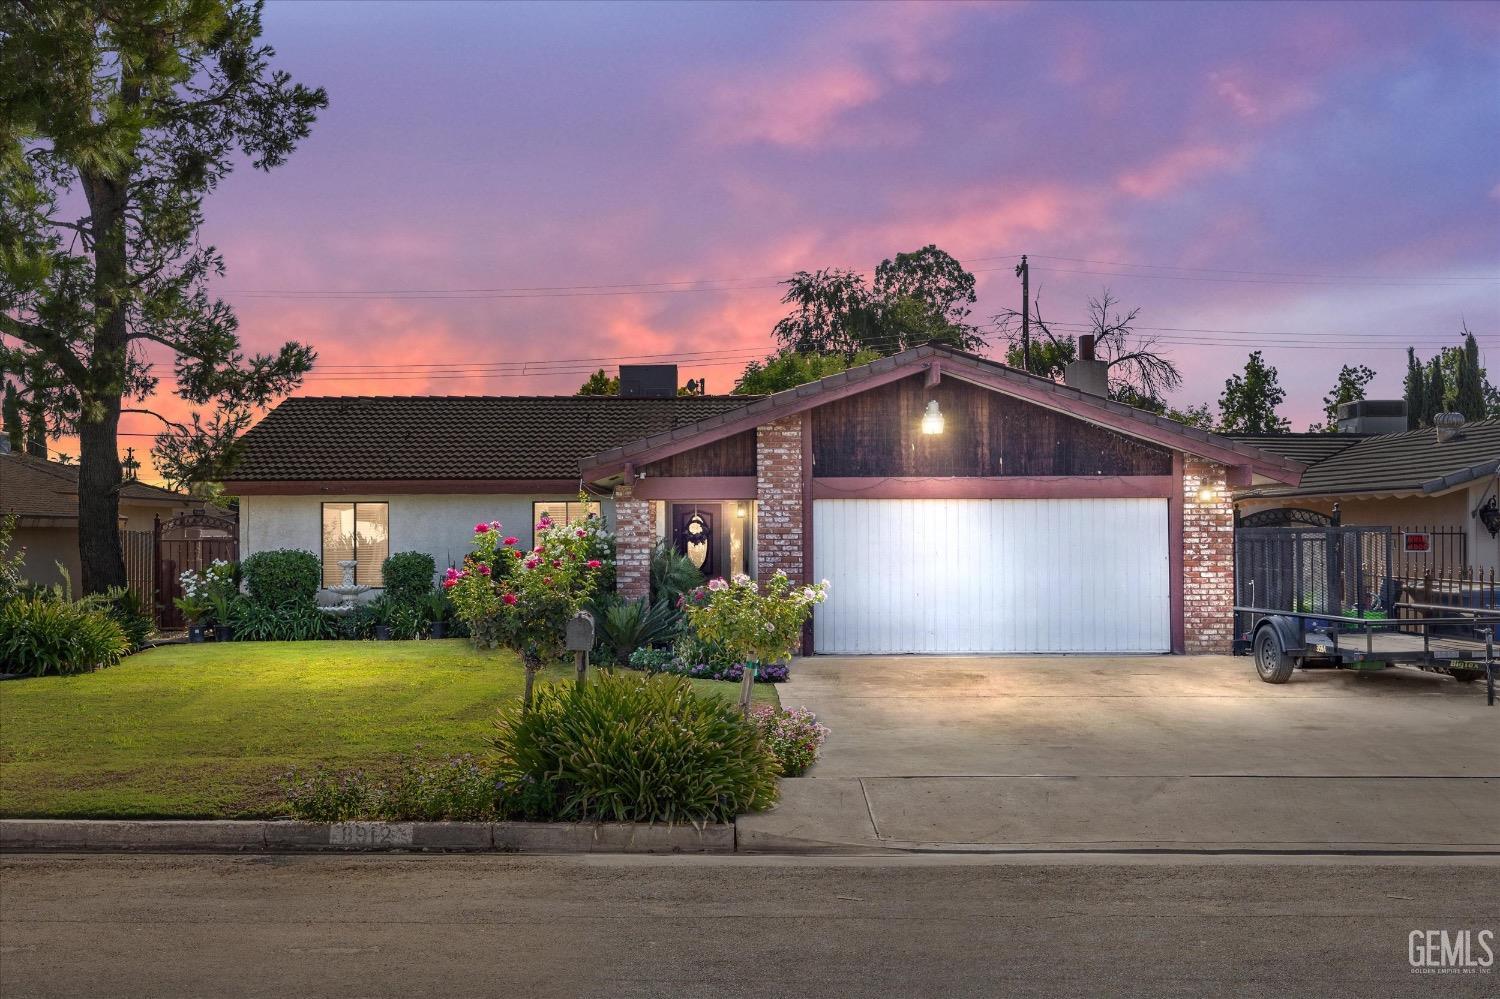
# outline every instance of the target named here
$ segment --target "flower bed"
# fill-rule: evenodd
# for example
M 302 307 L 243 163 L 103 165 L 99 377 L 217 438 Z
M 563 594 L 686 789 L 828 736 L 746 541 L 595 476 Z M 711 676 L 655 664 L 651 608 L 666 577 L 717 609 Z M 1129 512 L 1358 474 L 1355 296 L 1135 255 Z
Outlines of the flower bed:
M 671 649 L 641 648 L 632 653 L 625 664 L 627 668 L 653 674 L 658 673 L 687 676 L 694 678 L 738 682 L 743 679 L 744 664 L 707 661 L 694 662 Z M 781 683 L 789 679 L 789 666 L 784 663 L 776 663 L 758 668 L 755 675 L 755 681 L 761 683 Z

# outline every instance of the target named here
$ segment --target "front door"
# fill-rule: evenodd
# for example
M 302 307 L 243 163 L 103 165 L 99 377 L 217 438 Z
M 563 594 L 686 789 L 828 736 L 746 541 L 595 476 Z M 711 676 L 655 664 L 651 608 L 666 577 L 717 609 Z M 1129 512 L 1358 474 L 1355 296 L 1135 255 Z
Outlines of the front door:
M 678 505 L 673 507 L 673 539 L 675 550 L 686 556 L 708 579 L 722 574 L 718 561 L 719 555 L 715 532 L 715 508 L 691 505 Z

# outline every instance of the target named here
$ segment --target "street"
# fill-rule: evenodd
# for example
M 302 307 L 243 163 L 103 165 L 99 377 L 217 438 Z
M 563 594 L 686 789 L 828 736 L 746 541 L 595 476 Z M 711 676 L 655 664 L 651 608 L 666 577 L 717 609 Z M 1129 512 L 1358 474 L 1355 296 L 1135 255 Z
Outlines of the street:
M 1494 996 L 1500 989 L 1500 969 L 1414 974 L 1407 957 L 1411 931 L 1500 929 L 1500 864 L 1481 858 L 1095 857 L 689 857 L 10 855 L 0 860 L 0 995 L 9 997 L 317 996 L 1021 996 L 1396 995 Z

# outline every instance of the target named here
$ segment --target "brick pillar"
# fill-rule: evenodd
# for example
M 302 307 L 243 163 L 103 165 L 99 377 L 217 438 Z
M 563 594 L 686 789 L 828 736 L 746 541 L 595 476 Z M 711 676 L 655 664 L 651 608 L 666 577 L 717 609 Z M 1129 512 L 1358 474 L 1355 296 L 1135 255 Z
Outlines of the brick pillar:
M 767 579 L 779 569 L 794 579 L 801 579 L 803 570 L 803 491 L 802 414 L 757 427 L 757 515 L 756 524 L 757 578 Z
M 616 527 L 616 588 L 619 595 L 627 599 L 649 597 L 650 583 L 650 560 L 655 541 L 655 511 L 652 501 L 633 498 L 632 486 L 620 485 L 614 488 Z
M 1227 653 L 1231 651 L 1233 634 L 1234 570 L 1233 545 L 1233 503 L 1226 483 L 1226 467 L 1186 456 L 1183 471 L 1183 596 L 1184 645 L 1187 653 Z M 1212 490 L 1213 498 L 1205 502 L 1199 494 L 1206 488 Z

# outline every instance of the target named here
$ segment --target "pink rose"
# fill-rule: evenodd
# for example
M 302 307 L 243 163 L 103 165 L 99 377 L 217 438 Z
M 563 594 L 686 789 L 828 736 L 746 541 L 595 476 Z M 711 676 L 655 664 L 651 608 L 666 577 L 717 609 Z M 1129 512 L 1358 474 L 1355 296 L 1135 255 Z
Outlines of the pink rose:
M 483 523 L 475 524 L 474 532 L 477 534 L 482 534 L 487 533 L 490 529 L 490 525 Z
M 451 589 L 457 585 L 457 579 L 453 578 L 444 579 L 443 585 L 445 589 Z
M 484 576 L 491 576 L 491 570 L 488 565 L 480 565 L 479 570 L 480 574 Z
M 523 558 L 523 552 L 518 549 L 512 550 L 511 554 L 515 559 L 519 559 Z
M 553 582 L 553 578 L 550 576 L 544 576 L 542 582 L 543 580 L 544 585 L 551 585 Z
M 593 569 L 597 569 L 602 566 L 602 562 L 596 559 L 594 560 L 589 560 L 587 563 L 588 568 Z
M 517 544 L 519 539 L 514 536 L 507 536 L 503 542 L 506 546 L 511 546 Z
M 551 562 L 552 568 L 561 568 L 562 564 L 561 560 L 556 560 L 556 559 Z
M 540 560 L 535 558 L 525 560 L 524 566 L 529 570 L 537 568 L 540 564 Z
M 518 599 L 514 593 L 507 593 L 503 595 L 502 600 L 506 605 L 515 605 Z
M 586 537 L 586 531 L 582 529 L 578 529 L 575 533 L 578 538 L 582 538 Z

